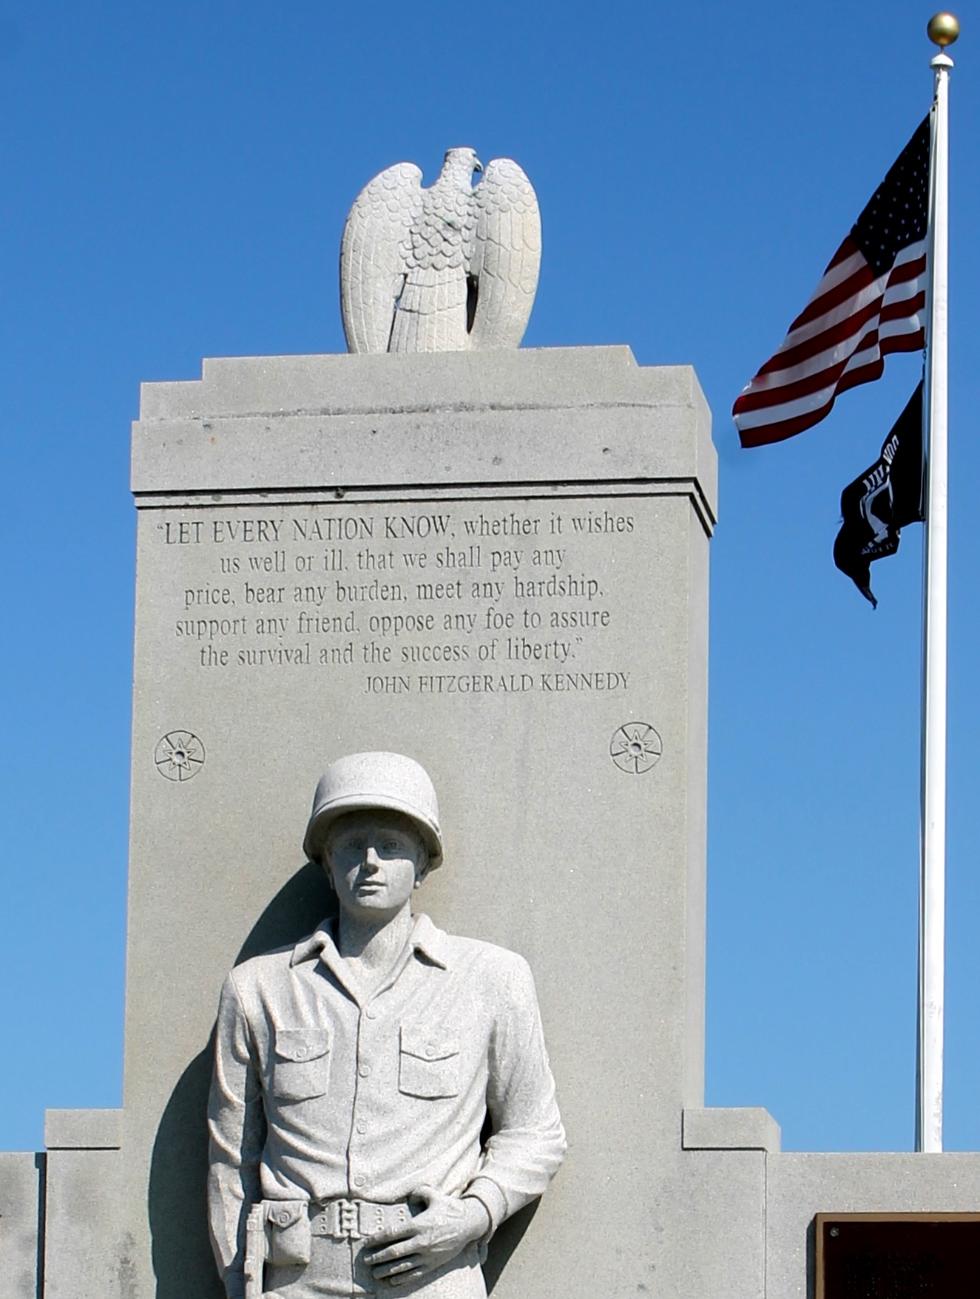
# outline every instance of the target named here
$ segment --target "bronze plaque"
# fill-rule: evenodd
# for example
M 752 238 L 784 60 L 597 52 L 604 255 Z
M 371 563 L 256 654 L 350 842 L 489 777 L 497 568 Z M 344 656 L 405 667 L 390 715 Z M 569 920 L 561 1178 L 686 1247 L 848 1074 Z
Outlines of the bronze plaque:
M 815 1299 L 976 1299 L 980 1293 L 980 1213 L 867 1213 L 837 1214 L 825 1213 L 816 1215 L 816 1276 Z

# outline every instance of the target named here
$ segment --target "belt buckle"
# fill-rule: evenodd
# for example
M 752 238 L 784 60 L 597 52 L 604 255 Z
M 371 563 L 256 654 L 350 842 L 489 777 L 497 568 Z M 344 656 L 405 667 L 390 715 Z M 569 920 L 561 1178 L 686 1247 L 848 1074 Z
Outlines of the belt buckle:
M 345 1199 L 339 1199 L 334 1202 L 334 1229 L 332 1234 L 338 1239 L 347 1240 L 356 1240 L 361 1238 L 360 1221 L 360 1204 L 356 1201 Z

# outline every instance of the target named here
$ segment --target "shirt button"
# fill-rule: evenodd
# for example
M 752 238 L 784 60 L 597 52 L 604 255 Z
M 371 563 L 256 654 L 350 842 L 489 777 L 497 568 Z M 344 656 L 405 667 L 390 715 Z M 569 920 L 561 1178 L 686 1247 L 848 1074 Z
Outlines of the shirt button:
M 378 1013 L 375 1009 L 368 1007 L 365 1012 L 365 1017 L 370 1020 L 374 1020 L 378 1018 Z
M 424 1050 L 424 1053 L 427 1058 L 432 1058 L 435 1054 L 435 1047 L 431 1044 L 427 1044 Z
M 360 1188 L 364 1186 L 366 1180 L 363 1175 L 357 1175 L 352 1179 L 352 1183 L 355 1187 Z
M 307 1054 L 307 1048 L 302 1046 L 296 1048 L 296 1054 L 297 1058 L 304 1058 Z
M 358 1121 L 355 1127 L 356 1134 L 363 1135 L 367 1133 L 368 1126 L 364 1121 Z
M 371 1071 L 368 1065 L 364 1064 L 359 1067 L 358 1073 L 361 1078 L 365 1078 L 369 1077 Z

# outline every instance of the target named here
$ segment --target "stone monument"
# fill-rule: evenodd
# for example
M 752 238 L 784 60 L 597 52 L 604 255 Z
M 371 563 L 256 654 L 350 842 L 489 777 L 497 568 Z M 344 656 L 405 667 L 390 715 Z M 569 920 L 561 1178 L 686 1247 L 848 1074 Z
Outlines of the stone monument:
M 532 970 L 569 1150 L 549 1191 L 503 1221 L 487 1243 L 486 1287 L 495 1298 L 790 1299 L 814 1294 L 815 1216 L 892 1211 L 962 1214 L 980 1205 L 978 1156 L 781 1154 L 778 1129 L 764 1109 L 704 1109 L 703 1053 L 708 545 L 715 519 L 716 471 L 707 407 L 689 367 L 638 367 L 627 347 L 516 350 L 523 324 L 506 340 L 473 345 L 493 252 L 451 232 L 429 258 L 435 222 L 490 229 L 477 199 L 492 170 L 469 195 L 471 153 L 452 151 L 440 181 L 401 211 L 398 262 L 347 224 L 345 318 L 354 355 L 209 359 L 199 381 L 146 384 L 133 437 L 132 482 L 138 517 L 124 1103 L 120 1111 L 49 1111 L 44 1155 L 0 1155 L 0 1269 L 13 1299 L 222 1299 L 207 1232 L 207 1105 L 218 994 L 228 971 L 308 939 L 334 905 L 321 868 L 296 846 L 311 785 L 325 761 L 366 751 L 411 754 L 433 777 L 448 864 L 425 880 L 425 909 L 436 927 L 520 953 Z M 366 284 L 380 264 L 382 290 L 355 307 L 354 283 Z M 414 194 L 418 179 L 402 168 L 395 191 Z M 529 213 L 528 269 L 537 256 Z

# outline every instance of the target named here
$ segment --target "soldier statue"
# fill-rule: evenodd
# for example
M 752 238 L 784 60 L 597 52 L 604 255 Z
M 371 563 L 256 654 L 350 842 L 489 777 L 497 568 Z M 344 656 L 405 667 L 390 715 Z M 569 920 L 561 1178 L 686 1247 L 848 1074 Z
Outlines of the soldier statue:
M 321 862 L 338 900 L 338 916 L 295 945 L 248 960 L 228 975 L 220 999 L 209 1115 L 210 1138 L 209 1211 L 213 1249 L 229 1299 L 311 1299 L 397 1293 L 435 1299 L 485 1299 L 481 1265 L 487 1241 L 502 1220 L 542 1193 L 561 1162 L 565 1146 L 531 973 L 523 958 L 491 944 L 448 934 L 410 907 L 413 892 L 442 861 L 443 849 L 435 792 L 427 773 L 412 759 L 391 753 L 362 753 L 335 760 L 318 783 L 304 844 L 309 859 Z

